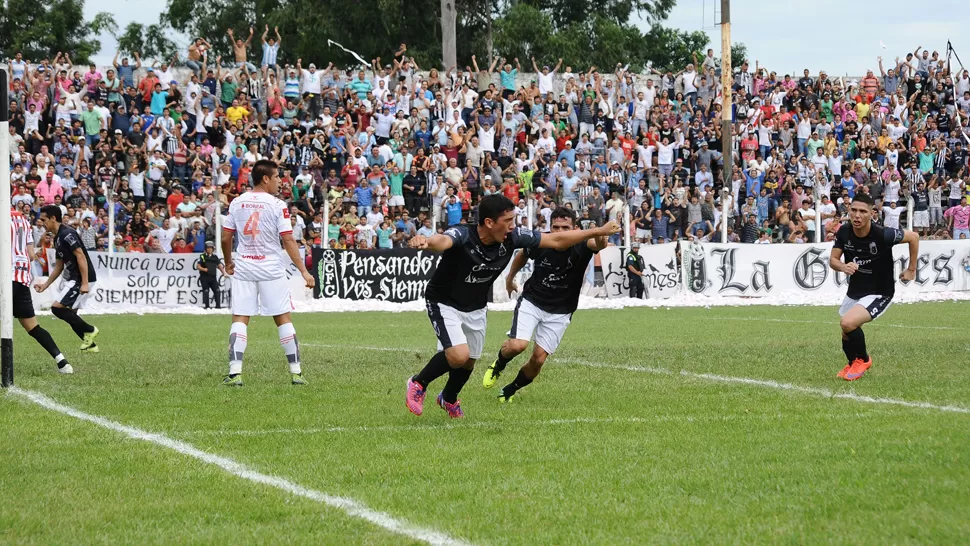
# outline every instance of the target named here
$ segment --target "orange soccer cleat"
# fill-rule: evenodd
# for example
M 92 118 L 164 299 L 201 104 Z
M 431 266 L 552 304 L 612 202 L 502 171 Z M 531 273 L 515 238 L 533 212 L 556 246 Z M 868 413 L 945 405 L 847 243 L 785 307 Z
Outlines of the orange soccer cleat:
M 872 364 L 872 360 L 871 357 L 866 360 L 862 360 L 861 358 L 856 358 L 849 369 L 844 378 L 848 381 L 853 381 L 862 377 Z

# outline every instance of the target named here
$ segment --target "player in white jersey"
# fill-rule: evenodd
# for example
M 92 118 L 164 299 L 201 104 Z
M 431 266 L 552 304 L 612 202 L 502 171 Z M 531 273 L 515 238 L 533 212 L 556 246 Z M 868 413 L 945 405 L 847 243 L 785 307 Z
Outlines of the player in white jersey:
M 25 331 L 39 343 L 54 359 L 60 373 L 67 374 L 73 373 L 73 368 L 61 352 L 49 333 L 38 322 L 35 317 L 30 288 L 30 284 L 32 280 L 31 262 L 34 258 L 34 242 L 31 223 L 19 211 L 11 210 L 11 249 L 13 276 L 12 298 L 13 302 L 13 316 L 18 319 Z
M 289 365 L 293 385 L 305 385 L 301 369 L 299 347 L 290 314 L 293 308 L 280 247 L 280 242 L 292 262 L 300 271 L 308 288 L 314 287 L 314 280 L 306 268 L 293 237 L 288 207 L 276 197 L 281 183 L 277 163 L 262 159 L 254 165 L 252 172 L 254 189 L 234 199 L 230 204 L 227 217 L 223 226 L 227 236 L 222 239 L 226 275 L 231 276 L 231 307 L 233 316 L 229 339 L 229 373 L 222 383 L 229 386 L 242 386 L 242 362 L 247 343 L 247 327 L 251 316 L 273 316 Z M 236 253 L 232 252 L 234 234 L 236 241 Z

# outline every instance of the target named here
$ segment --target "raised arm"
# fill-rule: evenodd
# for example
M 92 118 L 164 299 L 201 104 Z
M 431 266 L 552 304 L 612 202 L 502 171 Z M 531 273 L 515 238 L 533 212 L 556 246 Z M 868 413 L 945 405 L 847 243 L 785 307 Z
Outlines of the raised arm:
M 445 235 L 438 234 L 427 237 L 421 235 L 417 235 L 410 239 L 408 242 L 410 248 L 423 249 L 430 250 L 434 252 L 442 253 L 453 247 L 453 239 Z
M 620 232 L 620 226 L 615 221 L 611 221 L 601 227 L 590 230 L 576 230 L 544 234 L 540 241 L 539 248 L 549 248 L 557 250 L 565 250 L 575 245 L 595 237 L 606 237 Z

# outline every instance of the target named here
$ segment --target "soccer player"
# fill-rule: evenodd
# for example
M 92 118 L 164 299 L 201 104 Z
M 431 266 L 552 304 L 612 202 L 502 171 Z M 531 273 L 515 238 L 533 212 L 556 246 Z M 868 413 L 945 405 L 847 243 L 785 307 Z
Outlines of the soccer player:
M 891 304 L 895 289 L 893 248 L 896 244 L 905 243 L 909 245 L 909 267 L 900 274 L 900 280 L 909 281 L 914 279 L 918 257 L 919 239 L 917 233 L 880 226 L 872 220 L 873 198 L 867 194 L 856 194 L 849 208 L 849 223 L 843 224 L 837 232 L 830 258 L 830 267 L 835 271 L 844 273 L 849 277 L 847 294 L 840 308 L 843 350 L 849 363 L 836 375 L 848 381 L 852 381 L 862 377 L 873 363 L 868 353 L 862 326 L 880 316 Z
M 518 289 L 513 278 L 527 263 L 530 258 L 534 260 L 534 272 L 526 283 L 514 311 L 512 326 L 495 362 L 487 369 L 483 379 L 483 386 L 487 389 L 492 388 L 510 361 L 526 350 L 535 332 L 535 342 L 530 359 L 519 371 L 514 380 L 499 392 L 498 399 L 501 403 L 510 402 L 517 391 L 533 382 L 547 358 L 556 351 L 577 307 L 588 264 L 594 255 L 607 246 L 607 237 L 599 236 L 572 246 L 562 251 L 532 248 L 518 252 L 512 263 L 506 282 L 506 287 L 510 294 Z M 561 206 L 551 213 L 551 233 L 571 232 L 578 229 L 574 212 Z
M 60 374 L 73 374 L 73 368 L 61 352 L 49 333 L 44 328 L 40 326 L 35 317 L 30 288 L 32 277 L 30 263 L 34 258 L 34 243 L 31 224 L 19 211 L 11 210 L 11 245 L 13 276 L 12 301 L 13 307 L 13 315 L 20 323 L 27 333 L 37 341 L 54 359 Z
M 442 253 L 442 257 L 426 289 L 426 307 L 438 341 L 438 351 L 421 371 L 407 381 L 406 405 L 414 415 L 422 415 L 426 389 L 431 382 L 445 374 L 449 375 L 446 385 L 437 398 L 437 403 L 452 419 L 464 416 L 457 396 L 472 373 L 476 360 L 481 357 L 485 337 L 487 300 L 493 282 L 507 266 L 517 248 L 549 248 L 563 251 L 592 237 L 607 237 L 619 231 L 619 226 L 613 221 L 600 228 L 584 231 L 577 230 L 546 234 L 520 227 L 514 229 L 514 204 L 500 193 L 483 197 L 478 208 L 478 226 L 458 225 L 432 237 L 416 236 L 409 241 L 411 247 Z
M 83 351 L 98 353 L 100 348 L 94 342 L 100 331 L 79 317 L 76 310 L 82 307 L 97 279 L 96 272 L 76 230 L 70 226 L 62 224 L 62 209 L 55 204 L 41 208 L 40 219 L 48 233 L 54 233 L 54 244 L 56 260 L 54 268 L 45 283 L 35 285 L 36 292 L 43 293 L 63 273 L 63 278 L 52 306 L 53 315 L 69 324 L 74 332 L 82 341 L 80 348 Z
M 280 242 L 294 265 L 299 269 L 308 288 L 314 287 L 314 280 L 306 268 L 292 233 L 289 210 L 285 203 L 276 197 L 281 183 L 277 163 L 267 160 L 255 162 L 252 172 L 254 188 L 231 201 L 223 228 L 228 234 L 222 240 L 226 274 L 231 277 L 231 301 L 232 321 L 229 338 L 229 372 L 222 384 L 229 386 L 242 386 L 242 370 L 243 358 L 247 345 L 247 328 L 250 318 L 257 315 L 273 317 L 278 329 L 278 335 L 289 365 L 292 385 L 306 385 L 302 375 L 299 346 L 290 313 L 293 308 L 280 248 Z M 233 255 L 233 233 L 238 247 Z

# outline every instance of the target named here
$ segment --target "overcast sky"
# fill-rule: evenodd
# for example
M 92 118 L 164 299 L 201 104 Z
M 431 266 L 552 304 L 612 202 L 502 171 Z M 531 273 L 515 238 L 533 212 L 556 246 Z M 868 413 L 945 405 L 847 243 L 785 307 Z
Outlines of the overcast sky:
M 951 40 L 956 53 L 970 64 L 970 36 L 959 31 L 959 23 L 967 23 L 966 0 L 939 0 L 927 3 L 930 9 L 913 9 L 912 2 L 900 0 L 883 0 L 877 3 L 840 0 L 777 0 L 770 2 L 751 0 L 735 0 L 732 4 L 732 39 L 747 44 L 752 67 L 756 59 L 764 66 L 781 74 L 798 72 L 807 67 L 814 73 L 824 69 L 831 75 L 862 76 L 867 68 L 877 69 L 876 58 L 882 55 L 888 64 L 896 56 L 902 57 L 919 46 L 945 54 L 947 39 Z M 720 0 L 679 0 L 665 25 L 689 31 L 705 30 L 711 38 L 716 54 L 720 52 L 720 27 L 716 27 L 715 6 L 719 8 Z M 165 4 L 164 0 L 87 0 L 85 9 L 88 19 L 100 11 L 113 12 L 121 30 L 131 21 L 147 24 L 155 23 Z M 103 51 L 95 58 L 99 65 L 109 64 L 117 45 L 113 37 L 104 34 L 101 38 Z M 178 40 L 182 45 L 187 40 L 183 37 Z M 882 49 L 880 41 L 888 48 Z

